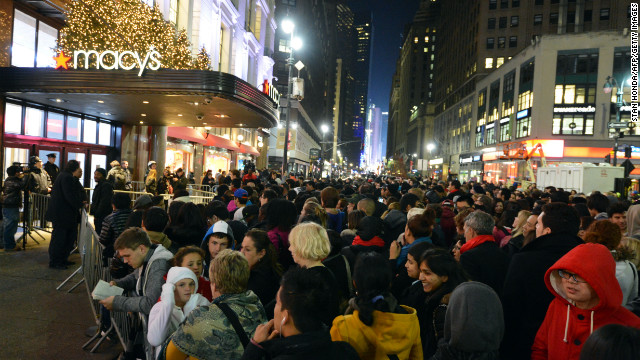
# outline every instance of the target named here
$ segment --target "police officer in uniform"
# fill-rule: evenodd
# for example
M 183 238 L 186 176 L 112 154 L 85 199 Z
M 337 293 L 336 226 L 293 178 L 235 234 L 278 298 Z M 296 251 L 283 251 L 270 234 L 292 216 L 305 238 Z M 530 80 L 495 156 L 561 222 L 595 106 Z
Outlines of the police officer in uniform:
M 54 153 L 49 153 L 51 154 L 47 154 L 48 161 L 44 166 L 44 170 L 48 173 L 52 183 L 55 183 L 55 179 L 56 179 L 59 173 L 59 167 L 55 164 L 56 158 L 56 154 Z

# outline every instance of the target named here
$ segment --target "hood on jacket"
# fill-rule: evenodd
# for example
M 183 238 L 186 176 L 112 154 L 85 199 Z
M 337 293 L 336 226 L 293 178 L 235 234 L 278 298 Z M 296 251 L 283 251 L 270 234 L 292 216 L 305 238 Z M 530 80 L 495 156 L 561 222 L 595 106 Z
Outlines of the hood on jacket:
M 567 270 L 568 272 L 576 274 L 585 279 L 599 297 L 600 301 L 592 310 L 596 311 L 597 309 L 619 307 L 622 302 L 622 292 L 618 282 L 615 276 L 615 262 L 609 250 L 601 244 L 587 243 L 576 247 L 561 258 L 551 267 L 547 271 L 545 275 L 545 282 L 548 289 L 558 298 L 566 304 L 574 304 L 568 298 L 562 287 L 562 278 L 558 275 L 558 270 Z
M 363 241 L 368 241 L 377 236 L 382 237 L 383 235 L 384 224 L 380 219 L 373 216 L 365 216 L 361 220 L 356 233 Z
M 405 223 L 406 225 L 407 219 L 406 214 L 398 210 L 391 210 L 387 215 L 384 220 L 385 223 L 391 228 L 404 227 Z
M 464 282 L 455 288 L 450 298 L 445 318 L 444 331 L 444 340 L 452 347 L 465 352 L 486 352 L 499 350 L 505 329 L 502 307 L 498 296 L 490 286 L 479 282 Z
M 359 318 L 359 311 L 355 310 L 351 316 L 338 317 L 334 321 L 332 329 L 332 338 L 336 341 L 333 334 L 336 330 L 342 333 L 349 335 L 349 339 L 341 339 L 350 343 L 362 357 L 361 348 L 376 349 L 376 359 L 383 358 L 378 356 L 381 352 L 386 358 L 386 354 L 397 354 L 408 350 L 419 336 L 419 329 L 416 310 L 406 306 L 400 305 L 408 314 L 399 314 L 387 312 L 374 311 L 374 321 L 372 326 L 368 326 L 361 322 Z
M 627 219 L 628 223 L 627 228 L 627 236 L 640 235 L 640 204 L 636 204 L 638 205 L 633 205 L 628 208 L 627 213 Z

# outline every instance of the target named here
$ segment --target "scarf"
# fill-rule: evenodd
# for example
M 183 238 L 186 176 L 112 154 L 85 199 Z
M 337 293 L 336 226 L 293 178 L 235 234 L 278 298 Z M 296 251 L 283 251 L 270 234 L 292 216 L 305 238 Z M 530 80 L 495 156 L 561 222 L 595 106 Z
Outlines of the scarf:
M 375 236 L 369 240 L 367 241 L 361 239 L 360 236 L 356 236 L 353 241 L 351 245 L 371 246 L 384 247 L 385 245 L 384 240 L 377 236 Z
M 460 249 L 461 254 L 478 246 L 486 242 L 492 241 L 495 242 L 493 235 L 480 235 L 465 243 Z

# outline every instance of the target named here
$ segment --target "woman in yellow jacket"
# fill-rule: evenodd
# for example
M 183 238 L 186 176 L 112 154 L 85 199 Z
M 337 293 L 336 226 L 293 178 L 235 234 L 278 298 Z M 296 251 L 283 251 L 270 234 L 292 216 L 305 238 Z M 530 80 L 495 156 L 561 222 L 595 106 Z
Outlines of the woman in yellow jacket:
M 382 360 L 397 359 L 414 359 L 419 360 L 423 358 L 418 319 L 415 309 L 398 304 L 396 300 L 388 291 L 392 276 L 387 260 L 379 254 L 372 252 L 361 254 L 356 262 L 353 279 L 357 290 L 356 297 L 349 301 L 348 315 L 335 317 L 330 333 L 333 341 L 344 341 L 350 343 L 358 353 L 361 359 Z

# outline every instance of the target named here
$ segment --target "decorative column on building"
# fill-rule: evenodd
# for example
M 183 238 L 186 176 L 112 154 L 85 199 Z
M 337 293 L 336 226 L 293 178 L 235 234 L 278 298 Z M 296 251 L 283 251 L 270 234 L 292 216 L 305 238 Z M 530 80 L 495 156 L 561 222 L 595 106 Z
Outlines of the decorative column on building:
M 166 158 L 167 126 L 153 126 L 151 130 L 150 145 L 151 143 L 151 156 L 150 160 L 156 161 L 156 167 L 158 175 L 160 177 L 165 166 Z

